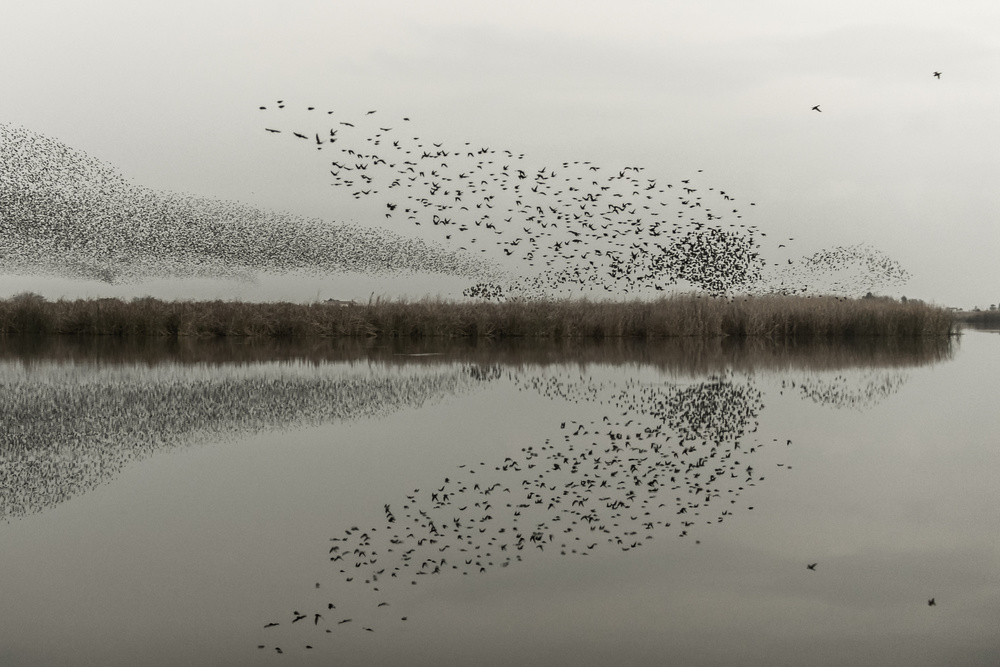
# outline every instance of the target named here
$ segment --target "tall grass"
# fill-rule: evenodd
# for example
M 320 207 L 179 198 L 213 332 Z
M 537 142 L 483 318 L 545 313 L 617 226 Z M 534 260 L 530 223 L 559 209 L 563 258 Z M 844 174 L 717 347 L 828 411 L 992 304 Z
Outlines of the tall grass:
M 412 302 L 377 299 L 365 304 L 340 305 L 334 304 L 253 303 L 234 301 L 165 301 L 148 297 L 130 300 L 100 299 L 48 301 L 36 294 L 22 294 L 0 302 L 0 334 L 87 334 L 123 336 L 230 337 L 520 338 L 575 338 L 752 337 L 785 338 L 947 336 L 957 331 L 953 315 L 945 309 L 914 301 L 902 303 L 887 299 L 846 300 L 833 297 L 768 296 L 727 299 L 694 294 L 673 295 L 653 301 L 530 300 L 501 303 L 461 302 L 427 299 Z

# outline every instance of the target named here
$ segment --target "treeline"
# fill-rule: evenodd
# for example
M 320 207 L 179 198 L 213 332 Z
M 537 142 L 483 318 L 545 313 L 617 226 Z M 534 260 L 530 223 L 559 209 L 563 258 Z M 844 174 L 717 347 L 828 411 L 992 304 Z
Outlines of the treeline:
M 963 311 L 956 313 L 955 317 L 959 322 L 975 326 L 991 326 L 1000 325 L 1000 309 L 992 307 L 988 310 L 983 310 Z
M 694 294 L 673 295 L 649 301 L 529 300 L 499 303 L 446 301 L 437 298 L 412 301 L 374 299 L 367 303 L 257 303 L 234 301 L 166 301 L 149 297 L 127 300 L 115 299 L 49 300 L 28 292 L 0 301 L 0 334 L 45 334 L 192 337 L 302 337 L 459 338 L 637 338 L 738 336 L 743 337 L 905 337 L 948 336 L 957 330 L 955 318 L 948 310 L 916 301 L 900 302 L 889 299 L 847 299 L 835 297 L 767 296 L 728 298 Z

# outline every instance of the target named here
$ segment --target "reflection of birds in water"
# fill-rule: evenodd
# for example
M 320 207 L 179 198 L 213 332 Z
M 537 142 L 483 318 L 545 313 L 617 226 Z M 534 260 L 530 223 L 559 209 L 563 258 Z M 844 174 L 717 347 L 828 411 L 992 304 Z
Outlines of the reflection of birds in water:
M 408 616 L 382 616 L 378 611 L 398 586 L 422 585 L 436 576 L 479 576 L 538 557 L 585 557 L 610 550 L 626 554 L 664 536 L 693 540 L 700 532 L 754 509 L 740 498 L 766 479 L 753 458 L 764 448 L 781 442 L 777 437 L 767 440 L 755 436 L 764 402 L 752 376 L 740 377 L 728 370 L 682 384 L 597 378 L 569 369 L 549 368 L 544 375 L 495 367 L 473 373 L 496 378 L 508 377 L 518 389 L 554 401 L 583 404 L 599 419 L 553 422 L 553 435 L 500 460 L 460 464 L 437 484 L 403 493 L 398 501 L 383 502 L 384 524 L 352 527 L 330 538 L 328 556 L 336 586 L 362 587 L 356 593 L 362 623 L 380 623 L 390 629 Z M 818 562 L 809 562 L 806 569 L 817 572 Z
M 750 509 L 739 502 L 740 496 L 765 478 L 748 461 L 766 444 L 753 437 L 763 402 L 752 381 L 722 374 L 683 386 L 647 385 L 632 380 L 606 381 L 555 371 L 543 377 L 517 372 L 510 376 L 517 388 L 551 399 L 589 403 L 605 415 L 599 420 L 561 422 L 553 436 L 492 464 L 484 461 L 459 465 L 438 484 L 404 493 L 399 502 L 384 503 L 386 523 L 367 527 L 353 526 L 330 538 L 329 561 L 342 586 L 363 586 L 375 597 L 362 619 L 387 624 L 404 621 L 408 616 L 383 616 L 376 611 L 391 604 L 382 597 L 399 586 L 421 585 L 431 576 L 480 576 L 545 554 L 585 557 L 606 549 L 629 553 L 663 534 L 686 538 Z
M 271 363 L 249 368 L 234 364 L 203 367 L 169 363 L 154 371 L 144 364 L 105 368 L 81 363 L 70 371 L 53 362 L 36 362 L 32 376 L 25 375 L 19 362 L 1 362 L 0 367 L 0 415 L 18 428 L 0 428 L 0 478 L 14 481 L 0 484 L 0 517 L 5 518 L 47 510 L 116 477 L 128 463 L 183 444 L 274 429 L 332 422 L 390 413 L 403 407 L 422 405 L 434 397 L 464 392 L 495 379 L 475 366 L 424 367 L 417 362 L 369 366 L 364 372 L 339 364 L 309 364 Z
M 792 382 L 789 388 L 796 389 L 801 396 L 819 404 L 842 408 L 865 409 L 871 408 L 895 393 L 907 382 L 908 377 L 905 373 L 882 370 L 872 370 L 850 375 L 839 373 L 830 378 L 828 375 L 801 379 L 797 386 Z M 787 387 L 783 381 L 782 388 Z

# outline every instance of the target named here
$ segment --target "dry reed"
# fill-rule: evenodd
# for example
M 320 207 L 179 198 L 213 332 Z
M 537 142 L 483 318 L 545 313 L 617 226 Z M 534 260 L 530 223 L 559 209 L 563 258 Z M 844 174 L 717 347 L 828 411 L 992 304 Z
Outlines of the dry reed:
M 127 301 L 119 299 L 49 300 L 34 294 L 22 294 L 0 302 L 0 334 L 83 334 L 87 335 L 199 337 L 342 337 L 415 338 L 581 338 L 750 337 L 787 338 L 948 336 L 958 330 L 953 316 L 948 310 L 914 301 L 899 302 L 889 299 L 843 299 L 832 297 L 767 296 L 727 299 L 695 294 L 674 295 L 651 301 L 528 300 L 502 303 L 461 302 L 427 299 L 412 302 L 375 299 L 366 304 L 290 303 L 256 303 L 233 301 L 165 301 L 148 297 Z

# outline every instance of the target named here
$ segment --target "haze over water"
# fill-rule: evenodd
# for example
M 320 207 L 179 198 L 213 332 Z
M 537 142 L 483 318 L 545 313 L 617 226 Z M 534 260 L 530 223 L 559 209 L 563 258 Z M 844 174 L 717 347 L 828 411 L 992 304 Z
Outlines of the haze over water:
M 996 334 L 969 331 L 957 342 L 822 345 L 688 341 L 556 345 L 374 345 L 357 342 L 292 344 L 170 342 L 6 341 L 1 366 L 3 496 L 0 665 L 250 664 L 820 664 L 981 665 L 1000 661 L 997 502 L 996 397 L 1000 365 Z

